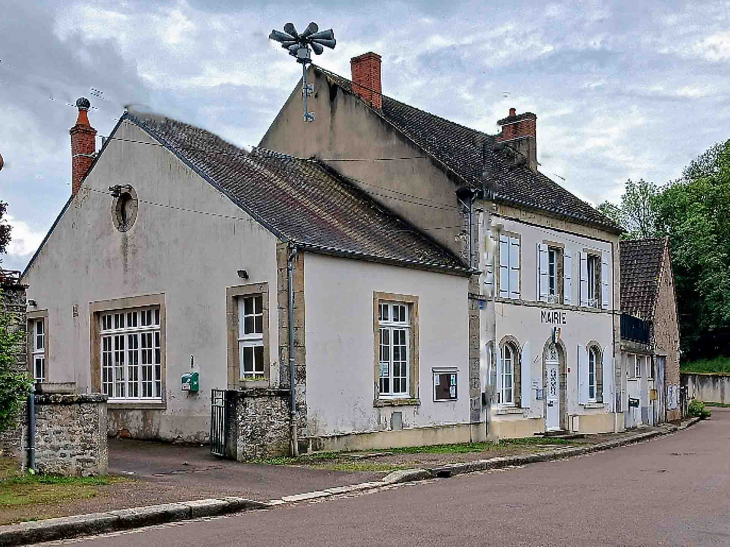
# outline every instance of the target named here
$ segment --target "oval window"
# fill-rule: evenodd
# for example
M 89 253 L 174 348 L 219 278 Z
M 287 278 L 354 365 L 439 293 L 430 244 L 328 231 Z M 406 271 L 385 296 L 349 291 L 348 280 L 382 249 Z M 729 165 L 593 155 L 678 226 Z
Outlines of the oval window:
M 122 232 L 128 231 L 134 224 L 137 218 L 138 206 L 138 201 L 136 191 L 132 187 L 127 185 L 120 188 L 119 194 L 112 203 L 112 215 L 114 223 L 117 229 Z

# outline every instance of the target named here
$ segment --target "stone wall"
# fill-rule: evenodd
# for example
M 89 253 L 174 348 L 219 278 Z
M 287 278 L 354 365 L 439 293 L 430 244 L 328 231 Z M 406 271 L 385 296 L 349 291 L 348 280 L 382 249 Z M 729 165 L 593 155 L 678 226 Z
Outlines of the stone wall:
M 730 404 L 730 375 L 703 373 L 681 373 L 681 384 L 687 387 L 688 393 L 687 392 L 688 400 L 695 398 L 703 402 L 710 402 L 726 404 Z
M 0 311 L 11 314 L 11 331 L 20 333 L 19 342 L 15 351 L 16 355 L 14 370 L 20 372 L 27 370 L 26 353 L 26 338 L 25 334 L 26 322 L 26 294 L 25 287 L 20 284 L 17 277 L 4 270 L 0 270 Z M 0 432 L 0 455 L 16 458 L 21 461 L 24 451 L 23 424 L 27 414 L 23 407 L 18 418 L 18 426 L 8 431 Z
M 278 456 L 290 455 L 290 393 L 288 389 L 261 388 L 248 388 L 236 391 L 230 390 L 226 392 L 226 424 L 225 431 L 226 457 L 240 461 Z
M 106 396 L 98 394 L 47 394 L 35 395 L 36 415 L 36 467 L 39 472 L 72 476 L 82 476 L 103 475 L 108 473 L 107 423 L 107 413 Z

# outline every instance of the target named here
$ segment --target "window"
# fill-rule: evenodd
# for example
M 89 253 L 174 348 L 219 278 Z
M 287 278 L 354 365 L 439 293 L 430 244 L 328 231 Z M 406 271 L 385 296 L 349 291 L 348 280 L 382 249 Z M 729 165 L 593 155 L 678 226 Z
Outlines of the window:
M 600 279 L 599 275 L 600 269 L 598 257 L 593 256 L 589 256 L 587 260 L 588 277 L 587 292 L 588 306 L 596 308 L 599 307 L 598 294 L 599 294 L 597 289 L 600 285 Z
M 637 356 L 634 354 L 627 354 L 627 373 L 629 379 L 635 379 L 637 376 Z
M 238 324 L 239 328 L 238 339 L 240 374 L 240 379 L 251 379 L 265 376 L 264 343 L 264 320 L 263 299 L 262 295 L 253 295 L 238 297 Z
M 101 391 L 112 400 L 162 400 L 160 321 L 160 308 L 147 308 L 135 310 L 109 312 L 100 314 L 101 372 Z
M 433 370 L 434 386 L 434 401 L 450 401 L 457 400 L 458 393 L 457 392 L 457 369 L 445 369 L 443 370 Z
M 520 239 L 517 237 L 500 234 L 500 272 L 499 283 L 500 297 L 512 299 L 520 299 Z
M 594 402 L 597 400 L 597 381 L 598 355 L 597 351 L 595 347 L 590 347 L 588 354 L 588 397 L 589 401 Z
M 645 363 L 645 357 L 643 356 L 636 356 L 636 361 L 635 378 L 640 378 L 644 375 L 643 374 Z
M 31 321 L 32 337 L 32 353 L 33 375 L 35 383 L 41 383 L 46 381 L 46 337 L 44 319 L 35 319 Z
M 408 305 L 401 303 L 380 303 L 378 307 L 379 341 L 379 392 L 381 397 L 409 397 L 410 341 L 410 310 Z
M 548 250 L 548 289 L 549 301 L 554 302 L 559 302 L 558 276 L 558 264 L 559 250 L 555 248 L 551 247 Z
M 564 268 L 563 261 L 563 257 L 564 251 L 562 247 L 556 244 L 551 244 L 547 242 L 538 243 L 538 281 L 537 285 L 538 299 L 543 302 L 557 304 L 561 302 L 561 298 L 564 292 L 564 285 L 565 281 L 563 272 Z M 570 284 L 570 277 L 568 272 L 567 279 L 567 283 Z M 568 297 L 565 302 L 570 304 L 570 298 Z
M 515 404 L 514 395 L 515 390 L 514 373 L 514 368 L 515 362 L 513 349 L 509 344 L 505 344 L 500 351 L 499 391 L 498 396 L 498 403 L 505 406 L 512 406 Z

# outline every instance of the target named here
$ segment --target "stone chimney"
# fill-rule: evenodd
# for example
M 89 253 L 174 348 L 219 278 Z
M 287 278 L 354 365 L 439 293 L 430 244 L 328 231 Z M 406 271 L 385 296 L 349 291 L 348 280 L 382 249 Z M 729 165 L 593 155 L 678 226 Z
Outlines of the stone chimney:
M 90 107 L 90 103 L 87 98 L 81 97 L 75 102 L 78 109 L 78 117 L 75 125 L 70 129 L 71 141 L 72 165 L 72 196 L 77 194 L 82 182 L 94 160 L 95 148 L 95 138 L 97 131 L 90 125 L 87 112 Z
M 527 112 L 518 115 L 515 108 L 510 108 L 508 117 L 499 120 L 497 124 L 502 127 L 501 134 L 497 136 L 497 142 L 502 143 L 507 143 L 513 148 L 517 150 L 527 158 L 531 170 L 537 171 L 536 123 L 537 116 L 533 113 Z
M 381 59 L 380 55 L 372 52 L 369 52 L 351 59 L 352 87 L 352 91 L 361 98 L 375 108 L 382 109 Z

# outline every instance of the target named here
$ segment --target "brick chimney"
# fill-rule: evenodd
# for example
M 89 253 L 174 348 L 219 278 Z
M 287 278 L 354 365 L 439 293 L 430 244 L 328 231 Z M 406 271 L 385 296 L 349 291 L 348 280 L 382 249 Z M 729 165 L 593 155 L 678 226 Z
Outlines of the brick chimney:
M 375 108 L 382 109 L 381 59 L 381 56 L 373 52 L 369 52 L 351 59 L 351 69 L 353 86 L 352 91 L 361 98 Z
M 537 116 L 533 113 L 527 112 L 518 115 L 515 108 L 510 108 L 508 117 L 499 120 L 497 124 L 502 127 L 501 134 L 497 136 L 497 142 L 509 143 L 509 145 L 517 150 L 528 159 L 530 169 L 537 171 L 536 123 Z
M 70 129 L 71 141 L 72 165 L 72 196 L 77 194 L 82 182 L 94 160 L 95 148 L 95 138 L 97 131 L 90 125 L 87 112 L 90 107 L 90 103 L 87 98 L 81 97 L 75 102 L 78 109 L 78 117 L 75 125 Z

